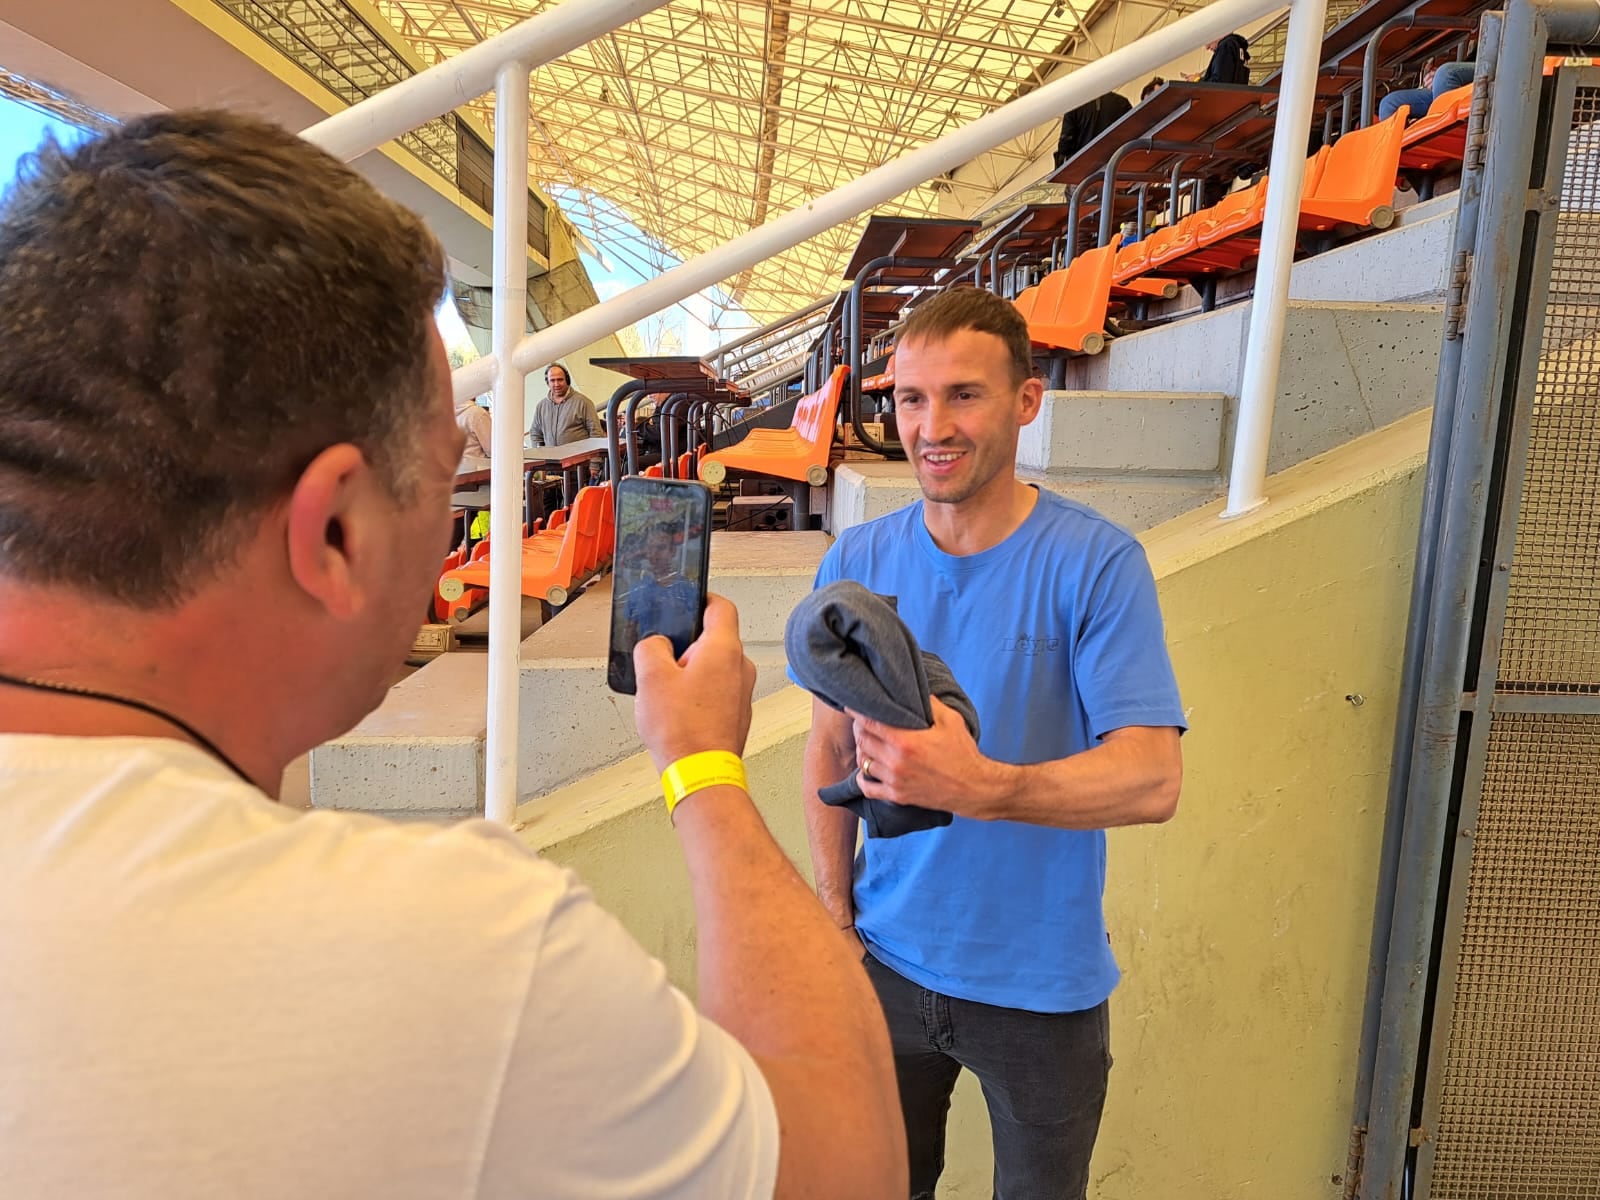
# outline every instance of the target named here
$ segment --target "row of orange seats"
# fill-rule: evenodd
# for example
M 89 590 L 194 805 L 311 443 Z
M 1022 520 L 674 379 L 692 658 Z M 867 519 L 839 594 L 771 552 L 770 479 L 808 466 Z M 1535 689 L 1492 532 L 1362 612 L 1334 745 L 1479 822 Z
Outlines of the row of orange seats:
M 675 478 L 682 479 L 693 478 L 697 462 L 708 452 L 706 446 L 702 445 L 691 451 L 686 451 L 677 456 Z M 647 478 L 666 478 L 665 467 L 660 463 L 656 463 L 644 469 L 640 474 Z
M 1077 256 L 1068 267 L 1052 273 L 1017 297 L 1017 306 L 1029 323 L 1030 335 L 1039 346 L 1088 354 L 1098 353 L 1105 345 L 1104 328 L 1114 289 L 1141 281 L 1165 286 L 1161 270 L 1187 277 L 1240 270 L 1257 256 L 1270 180 L 1264 179 L 1252 186 L 1230 194 L 1217 203 L 1122 249 L 1107 245 Z M 1405 129 L 1405 109 L 1382 123 L 1347 134 L 1308 159 L 1299 217 L 1301 230 L 1323 232 L 1345 225 L 1385 229 L 1395 220 L 1392 204 Z
M 521 539 L 521 594 L 559 606 L 566 603 L 573 588 L 611 562 L 615 546 L 615 512 L 610 482 L 580 489 L 569 513 L 557 512 L 546 526 Z M 459 550 L 447 558 L 436 589 L 435 612 L 440 620 L 461 621 L 487 598 L 491 544 L 487 539 L 475 546 L 468 557 Z

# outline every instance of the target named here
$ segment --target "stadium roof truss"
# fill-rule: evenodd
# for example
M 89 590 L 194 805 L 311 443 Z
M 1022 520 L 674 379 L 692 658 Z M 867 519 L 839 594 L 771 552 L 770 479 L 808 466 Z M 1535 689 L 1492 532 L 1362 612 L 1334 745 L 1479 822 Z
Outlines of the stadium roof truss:
M 1030 90 L 1057 72 L 1091 60 L 1202 4 L 1187 0 L 674 0 L 536 72 L 531 77 L 531 177 L 547 192 L 601 199 L 586 212 L 599 244 L 637 263 L 656 265 L 702 253 Z M 548 8 L 558 0 L 217 0 L 351 101 L 411 72 L 401 56 L 382 43 L 398 37 L 428 66 Z M 861 225 L 842 226 L 723 283 L 724 293 L 761 324 L 834 290 Z M 1052 144 L 1056 129 L 1048 125 L 990 157 L 962 207 L 1015 184 L 1019 173 Z M 877 210 L 900 215 L 941 215 L 948 180 L 933 180 Z M 408 137 L 425 159 L 453 153 L 452 137 L 423 130 Z M 492 96 L 470 103 L 472 113 L 493 128 Z
M 690 258 L 1007 102 L 1060 67 L 1088 61 L 1111 47 L 1094 43 L 1084 24 L 1110 7 L 1084 0 L 677 0 L 536 72 L 531 79 L 533 178 L 549 191 L 570 188 L 599 195 L 671 253 Z M 835 288 L 860 226 L 843 226 L 726 282 L 723 289 L 758 322 L 772 320 Z M 375 8 L 427 63 L 450 56 L 551 5 L 550 0 L 376 0 Z M 1193 4 L 1115 0 L 1130 16 L 1109 26 L 1126 42 Z M 903 195 L 882 210 L 911 216 L 940 213 L 938 181 Z M 1055 131 L 1047 129 L 1012 154 L 1018 169 L 1042 151 Z M 602 243 L 625 235 L 603 209 L 590 214 Z M 473 103 L 475 115 L 493 126 L 492 98 Z

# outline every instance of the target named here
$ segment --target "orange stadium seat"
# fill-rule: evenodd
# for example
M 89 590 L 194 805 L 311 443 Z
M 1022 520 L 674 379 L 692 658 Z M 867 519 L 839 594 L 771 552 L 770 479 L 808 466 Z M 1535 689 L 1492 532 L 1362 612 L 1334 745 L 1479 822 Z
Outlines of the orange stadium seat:
M 1314 185 L 1309 180 L 1299 208 L 1301 229 L 1327 230 L 1343 223 L 1385 229 L 1394 223 L 1393 199 L 1407 112 L 1404 107 L 1382 122 L 1343 135 L 1327 152 L 1326 163 Z
M 1418 170 L 1433 170 L 1444 164 L 1461 161 L 1464 155 L 1473 88 L 1470 84 L 1439 95 L 1422 118 L 1408 127 L 1403 134 L 1400 167 Z
M 602 563 L 609 563 L 614 556 L 615 544 L 615 514 L 616 504 L 611 482 L 607 481 L 598 485 L 597 489 L 601 494 L 603 501 L 599 534 L 599 558 Z
M 1041 282 L 1035 301 L 1027 318 L 1030 338 L 1038 345 L 1088 354 L 1098 354 L 1105 346 L 1104 331 L 1116 254 L 1114 245 L 1088 251 L 1074 258 L 1067 268 L 1053 272 Z
M 867 377 L 863 382 L 861 390 L 865 393 L 892 391 L 894 384 L 894 355 L 892 350 L 885 364 L 883 371 L 878 374 Z
M 574 502 L 571 519 L 557 529 L 533 534 L 521 543 L 521 594 L 559 606 L 567 603 L 572 587 L 594 573 L 607 558 L 603 553 L 603 531 L 608 525 L 605 511 L 610 505 L 609 488 L 584 487 Z M 482 557 L 443 573 L 438 586 L 438 595 L 447 605 L 450 619 L 461 620 L 472 611 L 469 592 L 487 590 L 492 550 Z
M 846 365 L 839 365 L 822 388 L 798 401 L 790 428 L 781 430 L 753 429 L 738 444 L 706 454 L 698 465 L 699 478 L 713 486 L 721 485 L 730 470 L 805 482 L 818 487 L 825 485 L 837 409 L 850 370 Z

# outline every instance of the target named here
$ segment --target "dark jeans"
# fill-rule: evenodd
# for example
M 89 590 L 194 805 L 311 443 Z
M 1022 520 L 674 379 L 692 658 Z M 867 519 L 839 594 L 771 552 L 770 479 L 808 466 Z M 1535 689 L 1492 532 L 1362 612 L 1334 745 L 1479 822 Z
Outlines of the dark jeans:
M 947 997 L 907 980 L 868 954 L 864 963 L 887 1017 L 907 1132 L 910 1162 L 911 1200 L 932 1200 L 944 1163 L 945 1133 L 952 1091 L 963 1066 L 979 1078 L 992 1125 L 995 1163 L 993 1193 L 995 1200 L 1085 1200 L 1090 1157 L 1099 1127 L 1110 1065 L 1108 1005 L 1066 1014 L 1040 1014 Z

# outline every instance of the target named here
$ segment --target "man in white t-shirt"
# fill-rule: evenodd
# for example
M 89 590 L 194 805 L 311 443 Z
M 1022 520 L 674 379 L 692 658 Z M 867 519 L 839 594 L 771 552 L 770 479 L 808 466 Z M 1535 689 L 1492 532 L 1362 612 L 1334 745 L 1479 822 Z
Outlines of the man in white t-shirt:
M 737 777 L 754 675 L 725 602 L 708 607 L 704 635 L 679 662 L 659 637 L 639 647 L 637 724 L 658 765 L 684 775 L 674 821 L 690 873 L 699 934 L 699 1011 L 577 880 L 490 824 L 398 825 L 344 813 L 287 811 L 272 802 L 287 762 L 352 725 L 379 702 L 411 640 L 448 541 L 450 486 L 463 443 L 432 312 L 445 280 L 442 252 L 423 224 L 324 153 L 267 123 L 220 113 L 182 112 L 138 118 L 73 150 L 44 149 L 0 207 L 0 712 L 0 1196 L 93 1198 L 480 1197 L 889 1197 L 906 1193 L 905 1151 L 885 1026 L 862 968 L 770 836 Z

